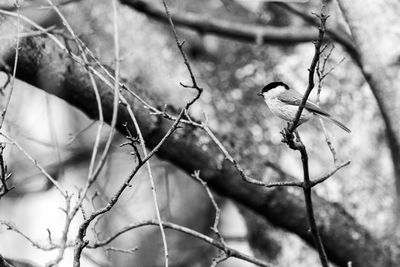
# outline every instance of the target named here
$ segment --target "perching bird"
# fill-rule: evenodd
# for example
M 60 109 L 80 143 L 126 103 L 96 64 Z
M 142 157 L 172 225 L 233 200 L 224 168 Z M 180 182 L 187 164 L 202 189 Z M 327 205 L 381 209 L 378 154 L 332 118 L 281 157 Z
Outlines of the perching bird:
M 265 102 L 273 114 L 281 118 L 286 121 L 293 122 L 299 107 L 302 101 L 303 95 L 291 88 L 286 84 L 282 82 L 273 82 L 266 85 L 258 95 L 263 96 Z M 331 117 L 330 114 L 323 110 L 317 105 L 311 101 L 307 100 L 299 120 L 299 125 L 309 120 L 315 114 L 321 117 L 329 120 L 350 134 L 350 130 L 345 125 Z

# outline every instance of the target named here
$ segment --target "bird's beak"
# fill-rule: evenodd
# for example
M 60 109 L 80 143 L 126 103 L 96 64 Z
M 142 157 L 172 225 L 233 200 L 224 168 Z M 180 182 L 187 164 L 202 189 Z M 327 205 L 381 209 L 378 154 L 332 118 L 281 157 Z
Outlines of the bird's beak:
M 264 95 L 260 92 L 256 94 L 259 96 L 263 96 Z

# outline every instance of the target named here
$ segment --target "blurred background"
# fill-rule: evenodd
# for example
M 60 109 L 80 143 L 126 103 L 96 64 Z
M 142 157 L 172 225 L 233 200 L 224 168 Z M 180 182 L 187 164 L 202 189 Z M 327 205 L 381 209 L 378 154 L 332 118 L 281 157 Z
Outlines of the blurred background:
M 272 115 L 257 94 L 270 81 L 282 81 L 302 92 L 307 88 L 308 70 L 314 51 L 314 46 L 310 41 L 291 44 L 246 42 L 182 28 L 178 28 L 198 82 L 205 90 L 201 98 L 191 109 L 192 116 L 200 121 L 207 117 L 210 126 L 219 136 L 224 145 L 246 170 L 257 170 L 266 182 L 280 180 L 279 168 L 297 178 L 302 179 L 302 166 L 298 155 L 281 142 L 281 130 L 287 124 Z M 318 194 L 333 203 L 339 203 L 366 228 L 381 238 L 391 237 L 396 224 L 395 193 L 392 162 L 380 113 L 371 91 L 353 60 L 340 45 L 336 44 L 327 62 L 327 68 L 335 67 L 324 81 L 320 98 L 322 107 L 352 130 L 351 134 L 347 134 L 332 124 L 326 123 L 327 131 L 336 150 L 339 163 L 351 159 L 351 164 L 314 189 Z M 21 81 L 16 82 L 3 130 L 17 142 L 70 192 L 76 195 L 85 182 L 98 123 L 87 118 L 84 114 L 60 99 L 36 89 Z M 168 24 L 162 23 L 120 3 L 118 7 L 121 54 L 121 77 L 131 79 L 170 106 L 181 107 L 196 94 L 193 90 L 181 87 L 179 83 L 190 84 L 190 79 Z M 66 202 L 56 189 L 15 146 L 7 145 L 4 154 L 15 188 L 0 199 L 0 219 L 12 222 L 25 234 L 37 242 L 47 243 L 49 230 L 54 241 L 61 237 L 65 215 L 61 209 Z M 219 227 L 228 244 L 241 251 L 284 266 L 319 266 L 318 254 L 298 237 L 261 219 L 248 210 L 214 194 L 222 213 Z M 185 173 L 168 162 L 153 158 L 151 163 L 154 173 L 163 218 L 206 234 L 214 235 L 210 229 L 214 221 L 215 210 L 204 188 Z M 270 1 L 214 0 L 168 0 L 169 5 L 174 14 L 190 15 L 250 25 L 282 27 L 307 27 L 318 31 L 298 17 Z M 66 1 L 58 6 L 76 33 L 106 66 L 114 68 L 113 17 L 110 0 L 86 0 L 82 1 Z M 163 249 L 159 229 L 151 226 L 128 232 L 112 243 L 112 248 L 139 249 L 132 253 L 107 249 L 85 250 L 82 260 L 82 266 L 164 266 Z M 134 179 L 134 185 L 125 192 L 115 208 L 90 229 L 89 236 L 106 237 L 129 223 L 156 217 L 147 172 L 141 171 Z M 98 208 L 103 206 L 129 174 L 135 161 L 128 148 L 119 147 L 126 139 L 118 134 L 114 139 L 109 158 L 91 193 L 99 192 L 92 205 Z M 218 255 L 217 251 L 207 244 L 178 232 L 167 230 L 171 266 L 210 266 L 213 257 Z M 298 128 L 308 150 L 311 177 L 318 177 L 336 168 L 318 119 Z M 57 250 L 45 251 L 36 248 L 15 232 L 0 227 L 0 253 L 7 257 L 27 260 L 42 266 L 57 256 Z M 21 1 L 21 12 L 45 27 L 53 25 L 63 26 L 59 18 L 46 1 Z M 330 15 L 327 26 L 348 30 L 336 3 L 330 1 L 326 12 Z M 299 6 L 311 13 L 320 11 L 320 1 L 301 1 Z M 218 266 L 254 266 L 249 263 L 235 259 L 228 259 Z M 71 226 L 69 237 L 74 240 L 82 215 L 78 213 Z M 68 248 L 59 266 L 72 266 L 72 249 Z M 11 9 L 15 1 L 1 1 L 1 8 Z M 146 2 L 162 10 L 162 1 L 150 0 Z M 108 129 L 102 132 L 102 147 L 108 136 Z M 315 102 L 317 90 L 313 90 L 310 99 Z M 8 78 L 1 72 L 0 85 Z

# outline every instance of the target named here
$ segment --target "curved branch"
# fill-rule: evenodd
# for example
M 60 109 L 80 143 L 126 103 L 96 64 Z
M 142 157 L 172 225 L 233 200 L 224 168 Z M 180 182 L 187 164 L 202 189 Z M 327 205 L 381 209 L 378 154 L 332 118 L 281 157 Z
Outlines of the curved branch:
M 314 30 L 316 29 L 295 27 L 284 28 L 265 26 L 250 25 L 223 20 L 202 16 L 187 11 L 185 14 L 172 13 L 171 16 L 176 26 L 184 27 L 202 33 L 214 34 L 222 37 L 229 38 L 241 41 L 252 42 L 259 44 L 270 43 L 293 44 L 312 41 L 318 39 L 318 33 Z M 168 20 L 162 9 L 157 7 L 157 6 L 141 0 L 120 0 L 120 2 L 154 19 L 168 24 Z M 334 40 L 346 47 L 346 48 L 350 53 L 354 53 L 354 51 L 350 51 L 352 46 L 347 38 L 334 38 Z
M 400 110 L 400 67 L 400 51 L 399 47 L 400 37 L 398 30 L 400 26 L 400 18 L 398 15 L 400 11 L 400 3 L 395 0 L 368 1 L 360 0 L 348 1 L 338 0 L 339 6 L 348 24 L 355 41 L 355 44 L 360 52 L 361 70 L 373 93 L 376 99 L 386 127 L 386 133 L 392 156 L 397 196 L 396 227 L 399 230 L 400 214 L 400 124 L 399 118 Z
M 326 35 L 343 46 L 356 62 L 359 62 L 359 57 L 358 52 L 354 46 L 352 37 L 341 29 L 330 29 L 326 28 Z M 319 21 L 310 13 L 294 6 L 290 4 L 282 2 L 272 3 L 300 17 L 305 21 L 310 24 L 315 26 L 319 26 Z
M 201 172 L 202 179 L 207 182 L 209 186 L 221 195 L 231 199 L 241 205 L 254 211 L 274 224 L 294 233 L 312 245 L 312 238 L 308 231 L 308 223 L 304 203 L 300 194 L 284 188 L 271 189 L 243 182 L 240 175 L 231 163 L 219 160 L 220 151 L 202 130 L 184 124 L 178 133 L 170 137 L 158 151 L 158 156 L 174 164 L 190 174 L 197 170 Z M 18 78 L 35 86 L 41 86 L 42 90 L 59 97 L 78 108 L 93 120 L 98 118 L 97 102 L 85 67 L 78 64 L 55 45 L 50 39 L 42 37 L 33 37 L 22 40 L 17 73 Z M 373 236 L 342 208 L 338 205 L 330 203 L 314 194 L 315 204 L 315 213 L 320 225 L 321 234 L 326 242 L 326 248 L 329 259 L 341 266 L 345 266 L 350 259 L 355 266 L 395 266 L 394 257 L 386 247 L 377 239 Z M 127 101 L 131 104 L 147 145 L 151 148 L 157 145 L 160 140 L 171 127 L 172 122 L 159 116 L 151 116 L 148 110 L 130 95 L 126 95 Z M 98 81 L 103 108 L 105 122 L 111 122 L 113 92 L 104 82 Z M 117 122 L 117 129 L 121 132 L 125 132 L 124 123 L 131 121 L 128 110 L 120 104 Z M 13 45 L 7 46 L 7 41 L 3 41 L 0 47 L 0 58 L 9 64 L 13 63 Z M 0 16 L 0 36 L 10 33 L 15 31 L 15 23 Z M 157 101 L 157 97 L 153 95 L 145 98 L 155 106 L 164 104 Z M 148 96 L 149 92 L 132 86 L 139 95 Z M 128 124 L 129 129 L 132 133 L 136 133 L 134 125 Z M 48 81 L 41 85 L 42 80 Z M 199 143 L 205 144 L 198 147 Z
M 227 255 L 253 263 L 259 266 L 269 267 L 273 265 L 266 262 L 250 256 L 244 254 L 237 250 L 225 245 L 222 241 L 215 239 L 208 237 L 210 236 L 205 235 L 186 227 L 182 226 L 169 222 L 162 222 L 163 227 L 166 229 L 170 229 L 181 232 L 203 241 L 208 243 L 213 246 L 219 249 L 224 251 Z M 102 241 L 97 242 L 88 248 L 95 248 L 104 246 L 110 243 L 118 237 L 127 232 L 144 226 L 157 226 L 158 222 L 154 220 L 147 220 L 128 225 L 123 228 L 110 236 L 110 237 Z

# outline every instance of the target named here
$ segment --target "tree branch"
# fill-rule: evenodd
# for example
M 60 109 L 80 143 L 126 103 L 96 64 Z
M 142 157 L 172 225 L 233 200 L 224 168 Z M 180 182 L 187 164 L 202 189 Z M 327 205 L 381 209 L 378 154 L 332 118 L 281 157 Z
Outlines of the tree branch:
M 215 239 L 183 226 L 178 225 L 170 222 L 162 222 L 163 228 L 170 229 L 181 232 L 196 238 L 202 240 L 219 249 L 225 252 L 228 257 L 233 257 L 247 261 L 255 264 L 258 266 L 269 267 L 273 266 L 271 264 L 253 257 L 244 254 L 239 251 L 228 246 L 220 239 Z M 154 220 L 148 220 L 131 224 L 126 226 L 122 229 L 113 234 L 108 238 L 104 240 L 98 242 L 91 246 L 91 248 L 101 247 L 110 243 L 118 237 L 127 232 L 144 226 L 155 226 L 159 223 Z
M 218 36 L 241 41 L 251 42 L 259 44 L 272 43 L 289 44 L 293 44 L 315 40 L 318 36 L 313 28 L 287 27 L 288 28 L 265 26 L 266 25 L 261 26 L 239 23 L 202 16 L 189 12 L 185 12 L 185 14 L 171 13 L 172 19 L 177 26 L 187 28 L 196 31 L 201 34 L 214 34 Z M 168 19 L 162 9 L 148 2 L 140 0 L 120 0 L 120 2 L 154 19 L 168 24 Z M 344 46 L 349 50 L 351 46 L 346 38 L 336 38 L 335 40 Z
M 300 152 L 303 169 L 303 191 L 310 229 L 314 240 L 314 243 L 317 248 L 322 267 L 329 267 L 329 263 L 320 232 L 317 225 L 312 199 L 312 189 L 313 185 L 310 178 L 309 173 L 308 154 L 305 146 L 301 140 L 299 135 L 296 130 L 302 112 L 309 96 L 314 86 L 314 76 L 316 67 L 320 57 L 322 43 L 323 43 L 326 27 L 325 27 L 328 16 L 324 14 L 326 5 L 326 1 L 324 1 L 319 15 L 315 15 L 320 19 L 319 34 L 317 41 L 315 43 L 315 52 L 309 69 L 308 86 L 297 112 L 294 121 L 288 124 L 288 127 L 283 132 L 283 142 L 287 143 L 290 148 L 294 150 L 298 150 Z M 293 135 L 293 131 L 295 131 L 297 137 L 294 141 Z
M 360 54 L 360 62 L 361 70 L 373 93 L 376 99 L 386 127 L 386 133 L 392 157 L 397 195 L 396 228 L 399 229 L 400 215 L 400 123 L 398 118 L 400 113 L 400 70 L 399 66 L 400 58 L 400 48 L 399 50 L 400 36 L 398 30 L 400 26 L 400 18 L 398 15 L 400 11 L 400 3 L 394 0 L 368 1 L 360 0 L 348 1 L 338 0 L 339 6 L 345 18 L 349 25 L 351 33 L 354 37 L 354 42 Z
M 358 52 L 354 46 L 352 38 L 349 34 L 340 29 L 327 29 L 326 32 L 327 36 L 338 43 L 342 45 L 353 58 L 357 61 L 359 61 L 359 57 Z M 319 26 L 319 21 L 312 14 L 307 11 L 300 8 L 296 7 L 292 4 L 281 2 L 272 3 L 300 17 L 305 21 L 310 24 L 315 26 Z

